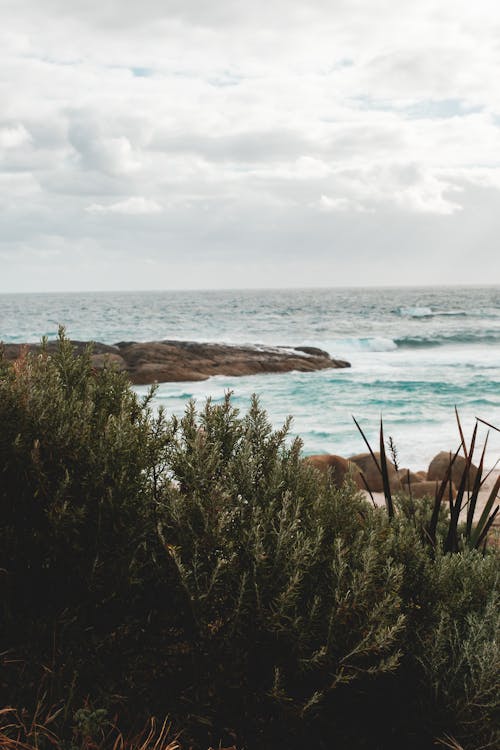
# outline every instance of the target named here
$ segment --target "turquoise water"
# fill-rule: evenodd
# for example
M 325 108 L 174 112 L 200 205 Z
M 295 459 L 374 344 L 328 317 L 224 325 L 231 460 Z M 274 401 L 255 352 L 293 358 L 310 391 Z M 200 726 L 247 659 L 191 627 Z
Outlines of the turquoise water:
M 65 324 L 70 338 L 114 343 L 121 340 L 146 340 L 170 338 L 233 343 L 257 343 L 318 346 L 352 363 L 352 369 L 234 378 L 218 376 L 201 383 L 161 384 L 155 400 L 171 413 L 181 413 L 189 397 L 201 403 L 209 395 L 219 400 L 228 389 L 233 390 L 235 404 L 245 410 L 252 392 L 258 393 L 274 424 L 279 425 L 289 413 L 294 416 L 293 433 L 302 436 L 305 452 L 335 452 L 347 456 L 365 449 L 351 418 L 356 415 L 371 439 L 376 440 L 380 415 L 398 448 L 401 464 L 415 469 L 424 467 L 438 450 L 456 448 L 458 435 L 453 410 L 456 405 L 469 431 L 476 415 L 500 427 L 500 287 L 430 288 L 338 289 L 296 290 L 0 295 L 0 338 L 7 342 L 36 341 L 43 335 L 54 338 L 59 324 Z M 491 465 L 500 454 L 500 433 L 492 432 L 487 456 Z

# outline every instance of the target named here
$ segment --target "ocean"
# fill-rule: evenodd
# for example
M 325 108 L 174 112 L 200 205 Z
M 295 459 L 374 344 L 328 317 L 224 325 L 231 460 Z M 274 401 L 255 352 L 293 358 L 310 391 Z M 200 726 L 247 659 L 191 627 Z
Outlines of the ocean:
M 347 456 L 366 450 L 351 417 L 355 415 L 373 444 L 378 441 L 378 426 L 382 415 L 386 436 L 394 438 L 401 465 L 415 470 L 425 468 L 436 451 L 457 449 L 459 439 L 454 413 L 455 405 L 469 434 L 477 417 L 500 427 L 500 286 L 485 287 L 357 288 L 266 290 L 16 294 L 0 294 L 0 340 L 7 342 L 36 342 L 43 336 L 55 339 L 59 323 L 64 325 L 70 338 L 114 343 L 125 340 L 179 339 L 233 343 L 317 346 L 352 364 L 351 369 L 241 377 L 216 376 L 205 382 L 168 383 L 159 385 L 154 404 L 164 406 L 168 414 L 181 415 L 189 398 L 201 405 L 208 396 L 217 402 L 231 389 L 235 406 L 245 411 L 252 393 L 258 394 L 274 426 L 280 426 L 288 415 L 293 415 L 292 434 L 301 436 L 306 454 L 329 452 Z M 492 465 L 500 455 L 500 432 L 491 431 L 486 462 Z M 147 387 L 136 387 L 138 394 L 146 393 Z M 487 431 L 481 427 L 481 444 Z

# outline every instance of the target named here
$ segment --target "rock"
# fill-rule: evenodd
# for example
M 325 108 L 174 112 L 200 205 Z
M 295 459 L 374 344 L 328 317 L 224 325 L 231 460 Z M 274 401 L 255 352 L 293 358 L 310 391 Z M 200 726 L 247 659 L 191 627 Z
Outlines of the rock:
M 120 342 L 115 345 L 93 344 L 93 365 L 97 368 L 102 367 L 106 361 L 127 372 L 133 384 L 150 384 L 156 382 L 195 381 L 205 380 L 214 375 L 240 376 L 245 375 L 296 371 L 309 372 L 317 370 L 350 367 L 349 363 L 331 358 L 327 353 L 313 347 L 294 348 L 261 346 L 234 346 L 221 344 L 166 340 L 153 342 Z M 7 360 L 15 360 L 25 351 L 40 352 L 40 344 L 7 344 L 3 347 Z M 86 342 L 72 341 L 75 353 L 81 353 L 87 344 Z M 47 344 L 46 351 L 50 354 L 57 350 L 57 342 L 52 341 Z
M 319 454 L 306 457 L 305 461 L 313 466 L 322 473 L 330 475 L 334 484 L 339 488 L 343 485 L 346 480 L 351 477 L 357 487 L 365 489 L 365 486 L 361 478 L 359 468 L 350 461 L 340 456 L 333 454 Z
M 75 354 L 81 355 L 91 343 L 92 355 L 109 354 L 120 354 L 117 345 L 109 345 L 96 342 L 92 342 L 73 340 L 71 342 Z M 4 353 L 7 360 L 13 360 L 17 359 L 23 354 L 29 352 L 39 353 L 42 349 L 41 344 L 26 343 L 21 344 L 3 344 Z M 53 354 L 57 351 L 58 345 L 58 341 L 48 341 L 45 347 L 45 351 L 49 354 Z
M 357 465 L 363 474 L 369 487 L 372 492 L 379 492 L 383 491 L 383 485 L 382 476 L 375 463 L 370 453 L 365 453 L 352 456 L 348 459 Z M 400 489 L 400 481 L 394 464 L 387 459 L 388 473 L 390 486 L 392 491 L 396 491 Z M 373 453 L 380 465 L 380 452 Z
M 320 356 L 329 357 L 329 355 L 326 351 L 316 347 L 306 346 L 296 347 L 295 346 L 294 351 L 301 352 L 313 356 Z
M 119 354 L 112 352 L 114 353 L 107 353 L 93 354 L 91 358 L 92 364 L 95 369 L 101 369 L 105 366 L 112 366 L 119 370 L 126 370 L 126 364 L 123 358 Z
M 428 480 L 437 480 L 441 481 L 444 477 L 454 454 L 446 451 L 440 451 L 432 460 L 429 466 L 427 476 Z M 454 484 L 458 487 L 462 477 L 463 472 L 466 466 L 466 459 L 462 456 L 457 456 L 453 464 L 451 474 L 451 478 Z M 471 487 L 477 475 L 478 468 L 471 463 L 469 475 L 469 483 Z
M 398 476 L 402 485 L 408 484 L 408 475 L 409 477 L 409 483 L 417 483 L 423 481 L 424 478 L 419 475 L 419 472 L 414 472 L 410 471 L 406 468 L 398 469 Z M 425 480 L 427 476 L 425 472 Z
M 440 481 L 418 481 L 420 482 L 410 483 L 411 494 L 413 498 L 418 499 L 425 497 L 435 498 L 436 491 L 440 485 Z M 443 497 L 443 502 L 446 502 L 449 496 L 449 483 L 447 483 Z M 452 493 L 452 497 L 455 498 L 457 493 L 455 485 L 452 483 L 451 487 Z M 403 491 L 407 494 L 409 494 L 408 489 L 408 484 L 403 484 Z
M 427 471 L 420 470 L 422 471 L 417 471 L 416 474 L 419 478 L 425 481 L 427 481 L 428 478 Z

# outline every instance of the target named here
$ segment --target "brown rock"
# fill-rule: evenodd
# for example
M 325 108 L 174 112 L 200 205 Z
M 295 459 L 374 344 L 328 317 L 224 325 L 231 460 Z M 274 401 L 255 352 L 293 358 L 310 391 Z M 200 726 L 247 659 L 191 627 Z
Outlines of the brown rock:
M 446 451 L 442 451 L 435 456 L 430 463 L 427 476 L 428 480 L 443 480 L 450 463 L 453 459 L 454 454 Z M 466 466 L 466 459 L 462 456 L 457 456 L 453 464 L 451 474 L 451 479 L 457 487 L 460 483 L 463 472 Z M 478 469 L 474 464 L 470 464 L 469 483 L 472 485 L 476 477 Z
M 119 370 L 126 370 L 126 365 L 124 359 L 120 355 L 116 353 L 102 353 L 98 354 L 93 354 L 91 358 L 92 364 L 94 368 L 99 369 L 103 368 L 105 366 L 110 366 L 114 367 Z
M 240 376 L 244 375 L 295 371 L 310 372 L 317 370 L 350 367 L 349 363 L 331 358 L 328 353 L 313 347 L 302 347 L 296 348 L 260 346 L 233 346 L 220 344 L 165 340 L 157 342 L 121 342 L 113 346 L 97 343 L 93 345 L 93 363 L 95 367 L 102 367 L 105 361 L 114 362 L 118 368 L 126 371 L 134 384 L 150 384 L 156 382 L 191 381 L 205 380 L 214 375 Z M 20 345 L 7 343 L 4 348 L 6 359 L 16 360 L 23 351 L 40 351 L 40 346 L 35 344 Z M 81 353 L 86 346 L 86 342 L 71 341 L 76 353 Z M 46 351 L 50 354 L 56 350 L 57 342 L 49 342 Z
M 410 483 L 417 483 L 423 481 L 423 477 L 419 476 L 419 472 L 413 472 L 405 468 L 401 468 L 403 469 L 399 469 L 397 473 L 402 485 Z M 425 480 L 427 476 L 425 472 Z
M 427 481 L 428 478 L 427 471 L 420 470 L 422 471 L 416 471 L 416 475 L 422 479 L 422 480 Z
M 357 465 L 363 474 L 369 487 L 372 492 L 379 492 L 383 491 L 383 485 L 382 476 L 375 463 L 370 453 L 364 453 L 351 456 L 349 460 Z M 387 459 L 388 474 L 391 490 L 396 491 L 400 488 L 400 481 L 394 464 Z M 373 453 L 380 465 L 380 452 Z
M 364 485 L 362 481 L 358 467 L 350 461 L 340 456 L 333 454 L 319 454 L 307 457 L 305 461 L 313 466 L 322 473 L 330 475 L 335 485 L 340 488 L 348 478 L 352 478 L 356 486 L 364 489 Z
M 440 485 L 440 481 L 421 481 L 410 484 L 411 494 L 413 498 L 419 499 L 425 497 L 435 497 L 437 489 Z M 449 496 L 449 483 L 447 483 L 443 497 L 443 501 L 447 500 Z M 455 486 L 452 482 L 451 488 L 452 492 L 452 497 L 455 498 L 457 493 Z M 403 491 L 408 494 L 408 484 L 403 484 Z

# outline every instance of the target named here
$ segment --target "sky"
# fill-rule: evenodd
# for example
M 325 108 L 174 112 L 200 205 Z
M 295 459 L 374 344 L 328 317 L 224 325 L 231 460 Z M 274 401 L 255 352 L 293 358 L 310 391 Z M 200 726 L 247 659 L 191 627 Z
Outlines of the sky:
M 500 8 L 495 0 L 302 0 L 0 0 L 0 292 L 50 291 L 500 283 Z

